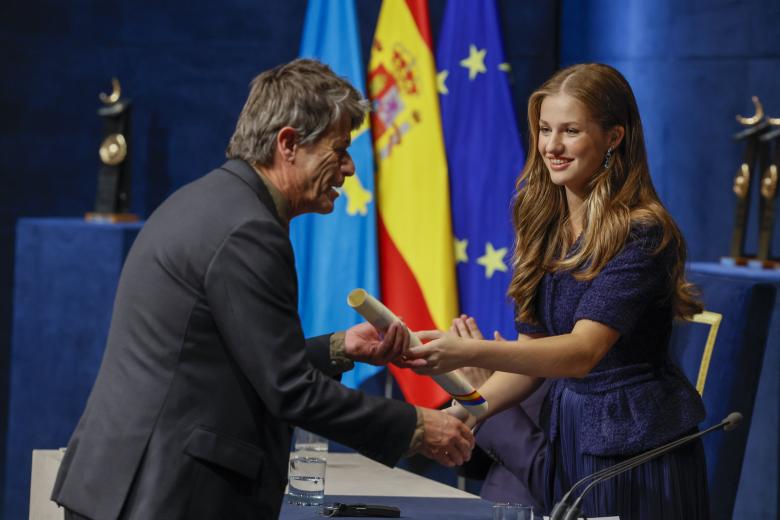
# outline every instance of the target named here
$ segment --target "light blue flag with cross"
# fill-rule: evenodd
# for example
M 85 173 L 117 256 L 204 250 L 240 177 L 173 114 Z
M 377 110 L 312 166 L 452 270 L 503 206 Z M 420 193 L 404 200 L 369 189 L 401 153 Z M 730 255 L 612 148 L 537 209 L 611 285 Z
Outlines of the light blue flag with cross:
M 517 127 L 508 81 L 509 68 L 504 59 L 499 22 L 495 1 L 448 0 L 437 50 L 437 74 L 443 131 L 449 168 L 457 279 L 461 312 L 475 316 L 484 335 L 490 338 L 496 330 L 509 340 L 517 336 L 514 330 L 513 306 L 505 295 L 511 278 L 511 263 L 513 236 L 510 207 L 516 180 L 524 164 L 524 153 Z
M 352 144 L 349 150 L 355 164 L 356 174 L 346 179 L 332 213 L 327 215 L 306 214 L 293 219 L 290 227 L 299 281 L 299 310 L 304 331 L 307 337 L 345 329 L 361 321 L 360 316 L 346 304 L 347 296 L 352 289 L 360 287 L 379 298 L 376 226 L 376 198 L 374 192 L 374 171 L 372 143 L 367 119 L 363 126 L 352 134 Z M 362 64 L 354 0 L 309 0 L 304 25 L 300 54 L 304 58 L 315 58 L 330 66 L 337 74 L 347 79 L 365 96 L 364 69 Z M 384 368 L 357 362 L 355 368 L 342 376 L 342 383 L 354 388 Z

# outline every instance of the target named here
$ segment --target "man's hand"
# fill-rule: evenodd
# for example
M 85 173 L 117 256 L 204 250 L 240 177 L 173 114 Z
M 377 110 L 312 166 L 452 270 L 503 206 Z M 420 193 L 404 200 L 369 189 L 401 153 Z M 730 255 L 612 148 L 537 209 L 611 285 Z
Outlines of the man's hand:
M 474 438 L 470 429 L 459 420 L 451 415 L 441 411 L 424 408 L 420 408 L 424 420 L 422 445 L 420 449 L 420 453 L 448 467 L 462 464 L 470 459 L 472 450 L 474 446 Z
M 412 368 L 426 364 L 423 360 L 414 360 L 406 361 L 404 357 L 409 348 L 410 340 L 406 327 L 399 321 L 395 321 L 388 329 L 384 336 L 369 323 L 365 322 L 351 327 L 346 331 L 344 341 L 344 353 L 351 360 L 377 365 L 384 365 L 391 362 L 401 367 Z
M 476 417 L 470 414 L 466 408 L 455 400 L 453 400 L 451 406 L 442 410 L 444 412 L 458 419 L 464 423 L 469 429 L 473 429 L 476 425 L 477 421 Z

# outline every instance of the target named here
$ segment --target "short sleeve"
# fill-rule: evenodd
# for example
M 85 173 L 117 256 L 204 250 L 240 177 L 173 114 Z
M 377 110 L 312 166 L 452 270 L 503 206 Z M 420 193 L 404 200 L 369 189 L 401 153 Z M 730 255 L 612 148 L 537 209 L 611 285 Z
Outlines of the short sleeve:
M 574 322 L 585 319 L 601 323 L 617 330 L 623 335 L 629 334 L 649 305 L 657 305 L 667 292 L 670 281 L 670 268 L 674 260 L 672 243 L 660 252 L 655 253 L 662 238 L 662 229 L 658 227 L 636 229 L 625 246 L 601 271 L 592 281 L 580 300 L 574 315 Z
M 515 324 L 515 329 L 518 334 L 528 335 L 537 334 L 549 334 L 543 323 L 535 324 L 518 319 L 517 320 L 518 310 L 517 304 L 514 306 Z M 537 293 L 537 319 L 540 318 L 538 302 L 539 297 Z M 540 286 L 544 281 L 540 281 Z
M 515 324 L 515 328 L 519 335 L 520 334 L 528 335 L 535 334 L 547 334 L 547 329 L 541 324 L 534 324 L 516 319 Z

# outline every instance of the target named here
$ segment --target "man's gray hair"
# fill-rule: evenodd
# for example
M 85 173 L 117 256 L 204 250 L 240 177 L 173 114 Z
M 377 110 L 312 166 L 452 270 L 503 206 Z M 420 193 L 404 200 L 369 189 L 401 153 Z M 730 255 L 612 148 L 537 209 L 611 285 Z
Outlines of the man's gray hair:
M 352 130 L 359 127 L 370 107 L 369 102 L 345 79 L 338 76 L 326 65 L 311 59 L 298 59 L 262 73 L 252 81 L 249 96 L 242 110 L 226 151 L 228 159 L 240 159 L 268 167 L 273 161 L 277 134 L 285 125 L 294 128 L 301 139 L 299 143 L 304 145 L 316 142 L 334 125 L 347 115 Z

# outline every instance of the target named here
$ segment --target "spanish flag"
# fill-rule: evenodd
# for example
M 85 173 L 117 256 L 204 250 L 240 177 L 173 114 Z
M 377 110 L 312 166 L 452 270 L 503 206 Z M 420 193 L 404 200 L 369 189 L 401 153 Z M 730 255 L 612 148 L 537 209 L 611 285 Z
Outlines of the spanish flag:
M 373 104 L 372 127 L 377 168 L 378 234 L 381 293 L 384 303 L 413 330 L 448 328 L 458 309 L 447 164 L 441 128 L 435 68 L 432 50 L 427 0 L 383 0 L 369 63 L 368 90 Z M 450 397 L 428 377 L 418 376 L 409 370 L 390 367 L 408 403 L 436 408 Z

